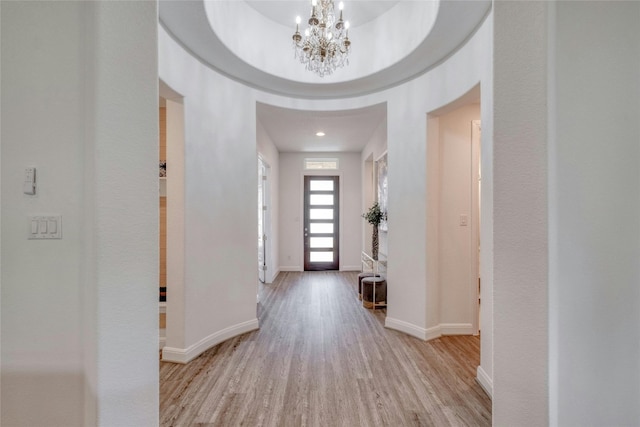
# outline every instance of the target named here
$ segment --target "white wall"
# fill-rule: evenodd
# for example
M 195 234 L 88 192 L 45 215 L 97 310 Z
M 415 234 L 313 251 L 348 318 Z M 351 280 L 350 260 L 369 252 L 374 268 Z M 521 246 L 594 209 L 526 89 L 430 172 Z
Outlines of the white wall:
M 548 279 L 547 208 L 547 154 L 546 150 L 547 128 L 547 2 L 496 2 L 494 6 L 494 143 L 493 172 L 494 194 L 494 319 L 494 392 L 493 421 L 498 425 L 544 425 L 548 423 L 548 365 L 547 361 L 548 333 L 547 287 Z
M 255 102 L 251 99 L 251 90 L 212 71 L 177 45 L 163 29 L 159 29 L 159 77 L 174 90 L 184 97 L 185 149 L 185 249 L 184 322 L 183 339 L 174 341 L 168 330 L 166 346 L 163 351 L 163 360 L 187 362 L 208 348 L 231 337 L 258 328 L 256 315 L 257 255 L 257 176 L 256 125 Z M 170 298 L 167 305 L 167 318 L 173 316 Z
M 267 265 L 266 282 L 272 284 L 279 272 L 280 263 L 279 258 L 279 158 L 279 153 L 273 142 L 265 130 L 262 124 L 258 121 L 256 138 L 259 154 L 269 166 L 268 179 L 270 215 L 270 227 L 269 240 L 267 240 Z
M 482 279 L 481 294 L 482 311 L 480 316 L 481 344 L 481 363 L 477 370 L 477 378 L 480 384 L 491 397 L 493 392 L 494 358 L 494 301 L 493 291 L 494 269 L 494 235 L 493 158 L 494 136 L 493 94 L 494 90 L 493 61 L 486 58 L 493 58 L 493 36 L 487 36 L 488 40 L 484 40 L 483 54 L 485 60 L 479 62 L 478 66 L 481 77 L 481 122 L 482 130 L 480 159 L 482 178 L 481 184 L 480 219 L 481 252 L 480 257 L 480 274 Z M 494 25 L 492 12 L 486 19 L 484 26 L 493 31 Z
M 167 92 L 166 105 L 166 156 L 168 173 L 166 183 L 167 203 L 167 289 L 165 347 L 167 339 L 175 346 L 185 348 L 185 323 L 186 319 L 185 302 L 185 152 L 184 143 L 185 137 L 183 100 L 172 92 L 165 84 L 160 84 L 161 94 Z
M 156 47 L 157 10 L 154 2 L 114 3 L 34 2 L 2 2 L 2 12 L 2 273 L 2 425 L 152 425 L 158 422 L 157 290 L 158 248 L 157 110 L 158 106 Z M 61 213 L 63 240 L 26 241 L 26 216 L 35 213 Z M 23 174 L 26 165 L 36 165 L 39 184 L 36 197 L 22 195 Z
M 615 425 L 624 426 L 640 425 L 640 190 L 640 16 L 640 2 L 559 2 L 553 6 L 550 20 L 552 46 L 550 50 L 553 118 L 549 146 L 550 178 L 549 220 L 550 298 L 549 384 L 550 392 L 550 424 L 557 426 Z
M 361 220 L 361 172 L 360 153 L 280 153 L 280 193 L 280 251 L 281 271 L 304 271 L 303 257 L 304 251 L 302 232 L 303 226 L 303 184 L 305 175 L 336 175 L 340 177 L 340 250 L 339 254 L 341 270 L 360 270 Z M 339 171 L 307 171 L 303 169 L 304 159 L 313 157 L 334 157 L 339 159 Z
M 426 181 L 427 189 L 426 200 L 427 204 L 426 219 L 426 257 L 427 279 L 426 300 L 429 305 L 429 309 L 426 321 L 426 327 L 429 333 L 425 333 L 423 339 L 436 338 L 441 335 L 440 326 L 440 293 L 441 289 L 439 272 L 440 266 L 440 222 L 441 166 L 440 119 L 434 114 L 428 114 L 427 119 L 427 172 Z
M 84 154 L 93 156 L 93 162 L 85 162 L 85 174 L 95 174 L 94 186 L 85 189 L 89 195 L 86 200 L 94 211 L 94 221 L 85 223 L 86 230 L 93 230 L 92 240 L 95 262 L 92 267 L 97 279 L 97 309 L 94 313 L 98 338 L 96 364 L 98 425 L 107 425 L 156 423 L 158 418 L 158 308 L 158 185 L 157 163 L 158 141 L 157 25 L 157 5 L 144 2 L 111 3 L 101 2 L 88 6 L 94 21 L 84 23 L 92 43 L 86 47 L 93 56 L 94 75 L 87 83 L 94 89 L 92 106 L 86 105 L 94 117 L 86 117 L 94 126 L 93 132 L 84 135 L 90 140 L 95 137 L 94 150 L 86 150 Z M 126 63 L 126 73 L 121 72 Z
M 26 2 L 2 4 L 2 253 L 2 425 L 11 425 L 43 423 L 47 419 L 56 424 L 83 425 L 85 375 L 82 345 L 81 247 L 83 243 L 82 128 L 79 118 L 82 111 L 82 93 L 77 83 L 81 78 L 82 61 L 80 40 L 83 35 L 80 18 L 81 8 L 74 4 L 44 6 Z M 54 241 L 27 241 L 26 236 L 26 215 L 45 212 L 61 214 L 63 218 L 63 239 Z M 30 165 L 37 166 L 37 196 L 22 195 L 24 168 Z M 42 74 L 41 84 L 33 81 L 33 76 Z M 57 56 L 65 57 L 66 61 L 56 61 Z M 67 393 L 57 392 L 64 386 Z
M 494 150 L 494 288 L 496 309 L 494 313 L 494 423 L 508 425 L 638 425 L 640 421 L 640 367 L 639 294 L 640 222 L 639 165 L 640 67 L 640 5 L 636 2 L 499 2 L 494 4 L 495 31 Z

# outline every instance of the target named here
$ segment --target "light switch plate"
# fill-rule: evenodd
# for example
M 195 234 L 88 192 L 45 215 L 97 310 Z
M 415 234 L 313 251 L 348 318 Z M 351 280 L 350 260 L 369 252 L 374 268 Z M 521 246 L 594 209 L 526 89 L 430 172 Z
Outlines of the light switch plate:
M 23 193 L 27 195 L 36 195 L 36 167 L 27 167 L 25 170 L 25 174 L 23 188 Z
M 61 215 L 29 215 L 27 218 L 27 237 L 29 240 L 56 239 L 62 239 L 62 226 Z

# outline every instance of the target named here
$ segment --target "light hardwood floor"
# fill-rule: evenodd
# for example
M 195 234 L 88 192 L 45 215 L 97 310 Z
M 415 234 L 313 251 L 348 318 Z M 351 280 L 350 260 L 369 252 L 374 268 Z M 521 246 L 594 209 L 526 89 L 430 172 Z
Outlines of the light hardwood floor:
M 427 342 L 384 328 L 384 309 L 373 312 L 362 307 L 356 296 L 357 273 L 319 272 L 299 273 L 285 272 L 271 285 L 260 285 L 260 303 L 258 307 L 260 330 L 231 339 L 209 350 L 187 365 L 160 363 L 160 421 L 163 426 L 476 426 L 491 426 L 491 401 L 475 381 L 475 370 L 479 362 L 479 337 L 446 337 Z

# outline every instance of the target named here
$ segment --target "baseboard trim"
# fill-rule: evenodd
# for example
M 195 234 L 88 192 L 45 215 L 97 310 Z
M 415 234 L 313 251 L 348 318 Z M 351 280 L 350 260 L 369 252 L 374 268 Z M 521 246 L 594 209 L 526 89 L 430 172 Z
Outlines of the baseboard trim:
M 284 272 L 300 272 L 304 270 L 301 267 L 297 266 L 281 266 L 279 269 L 279 271 Z
M 443 335 L 441 325 L 437 325 L 426 329 L 427 334 L 425 340 L 427 341 L 439 338 Z
M 477 375 L 476 380 L 491 399 L 493 398 L 493 385 L 492 380 L 484 370 L 481 366 L 477 366 Z
M 208 336 L 202 339 L 198 342 L 184 349 L 179 348 L 167 347 L 163 347 L 162 358 L 163 361 L 182 364 L 186 364 L 208 349 L 229 339 L 234 337 L 260 328 L 257 318 L 224 329 Z
M 281 270 L 279 269 L 277 269 L 270 277 L 268 281 L 265 283 L 269 284 L 273 283 L 276 279 L 279 274 L 280 274 Z
M 161 350 L 165 347 L 166 343 L 166 337 L 159 337 L 159 350 Z
M 441 334 L 444 335 L 473 335 L 473 326 L 470 324 L 466 324 L 462 323 L 458 324 L 452 324 L 448 323 L 446 324 L 440 324 Z
M 427 341 L 438 338 L 444 335 L 473 335 L 473 328 L 471 324 L 440 324 L 426 329 L 398 319 L 387 317 L 385 321 L 385 327 L 391 329 L 397 330 L 425 341 Z
M 396 330 L 407 334 L 413 336 L 422 340 L 427 340 L 428 330 L 398 319 L 391 318 L 387 316 L 385 320 L 385 328 Z

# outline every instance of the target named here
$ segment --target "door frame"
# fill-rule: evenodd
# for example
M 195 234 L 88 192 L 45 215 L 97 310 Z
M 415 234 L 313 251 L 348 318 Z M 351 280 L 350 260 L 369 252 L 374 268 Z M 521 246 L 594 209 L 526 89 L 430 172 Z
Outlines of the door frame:
M 480 223 L 480 187 L 481 173 L 480 169 L 481 153 L 481 120 L 472 120 L 471 125 L 471 188 L 470 224 L 471 228 L 470 232 L 471 236 L 470 295 L 470 301 L 473 307 L 472 312 L 473 317 L 472 324 L 473 334 L 477 336 L 480 332 L 481 301 L 480 296 L 480 252 L 481 248 Z
M 266 208 L 263 212 L 263 235 L 266 237 L 263 242 L 265 252 L 263 261 L 266 268 L 264 271 L 264 283 L 271 283 L 274 277 L 270 277 L 273 273 L 272 259 L 273 259 L 271 243 L 273 239 L 272 234 L 272 223 L 271 212 L 272 208 L 271 203 L 271 167 L 264 157 L 260 154 L 258 154 L 258 165 L 262 162 L 266 171 L 264 171 L 266 179 L 264 179 L 262 184 L 263 194 L 263 201 Z
M 303 271 L 313 271 L 340 270 L 341 228 L 341 218 L 340 211 L 342 203 L 341 194 L 341 174 L 337 173 L 317 174 L 312 174 L 304 173 L 302 183 L 302 225 L 301 229 L 303 262 Z M 325 268 L 321 267 L 312 267 L 311 263 L 308 256 L 308 237 L 305 229 L 307 226 L 307 220 L 306 218 L 308 206 L 307 199 L 307 182 L 313 179 L 321 179 L 328 180 L 330 177 L 334 182 L 334 217 L 333 221 L 334 227 L 334 261 Z

